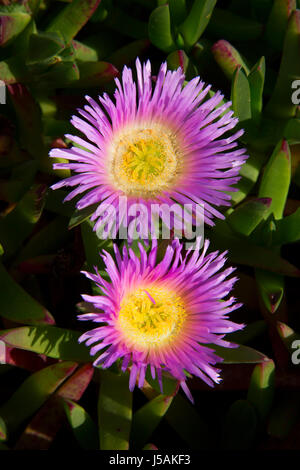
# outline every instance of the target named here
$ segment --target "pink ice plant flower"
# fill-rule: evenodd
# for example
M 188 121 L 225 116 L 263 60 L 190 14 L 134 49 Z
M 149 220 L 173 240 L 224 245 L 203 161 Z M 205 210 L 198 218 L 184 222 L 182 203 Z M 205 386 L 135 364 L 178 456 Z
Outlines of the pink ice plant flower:
M 166 372 L 175 378 L 192 401 L 192 397 L 186 383 L 187 373 L 198 377 L 211 386 L 220 381 L 219 369 L 215 368 L 215 364 L 223 360 L 214 353 L 214 346 L 235 347 L 223 337 L 245 326 L 229 320 L 228 315 L 242 305 L 233 297 L 228 297 L 237 277 L 229 277 L 235 268 L 230 267 L 223 269 L 226 259 L 226 253 L 212 252 L 208 254 L 209 240 L 204 241 L 203 249 L 199 251 L 200 239 L 196 251 L 189 250 L 183 257 L 181 244 L 176 238 L 167 248 L 161 262 L 156 262 L 157 244 L 154 240 L 148 254 L 139 243 L 139 257 L 124 245 L 122 252 L 114 245 L 115 260 L 106 250 L 102 255 L 110 281 L 105 280 L 96 269 L 95 274 L 85 272 L 86 276 L 99 287 L 103 295 L 82 295 L 84 300 L 93 305 L 92 313 L 80 314 L 78 319 L 100 323 L 101 325 L 82 334 L 79 341 L 91 347 L 90 354 L 96 357 L 93 365 L 108 368 L 119 359 L 122 371 L 130 370 L 129 387 L 132 392 L 137 382 L 139 388 L 143 386 L 148 365 L 153 378 L 157 377 L 162 390 L 162 373 Z
M 91 219 L 96 221 L 94 229 L 101 227 L 105 218 L 107 204 L 111 205 L 119 215 L 116 230 L 130 218 L 130 208 L 133 204 L 144 203 L 150 221 L 151 205 L 158 204 L 167 208 L 176 203 L 180 205 L 191 204 L 194 221 L 197 205 L 204 206 L 204 221 L 212 226 L 214 217 L 225 218 L 216 207 L 230 205 L 231 195 L 227 193 L 236 190 L 233 186 L 239 179 L 240 168 L 247 158 L 244 148 L 238 148 L 237 140 L 243 133 L 243 129 L 231 134 L 238 121 L 230 108 L 231 102 L 222 103 L 223 96 L 219 90 L 209 98 L 210 85 L 206 86 L 198 76 L 187 83 L 181 67 L 174 71 L 167 70 L 166 62 L 162 64 L 154 81 L 152 76 L 150 60 L 143 64 L 137 58 L 136 63 L 137 81 L 134 80 L 132 70 L 125 65 L 121 80 L 115 79 L 116 87 L 113 100 L 105 92 L 97 101 L 86 95 L 87 105 L 77 111 L 81 117 L 73 116 L 70 122 L 84 137 L 77 135 L 65 135 L 75 145 L 66 149 L 56 148 L 51 150 L 50 156 L 68 161 L 53 164 L 54 169 L 70 169 L 75 174 L 54 184 L 51 188 L 75 187 L 64 200 L 68 201 L 80 194 L 76 209 L 81 209 L 94 204 Z M 127 209 L 120 214 L 119 196 L 127 197 Z M 159 216 L 167 224 L 175 226 L 174 220 L 170 222 L 162 207 Z

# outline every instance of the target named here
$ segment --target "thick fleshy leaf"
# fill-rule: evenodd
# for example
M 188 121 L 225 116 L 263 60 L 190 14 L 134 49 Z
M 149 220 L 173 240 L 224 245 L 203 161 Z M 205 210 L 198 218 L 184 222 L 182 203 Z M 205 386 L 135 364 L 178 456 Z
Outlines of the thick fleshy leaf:
M 77 369 L 59 388 L 46 402 L 37 413 L 27 426 L 22 434 L 15 447 L 16 450 L 34 449 L 35 450 L 48 450 L 65 420 L 64 400 L 79 400 L 85 391 L 91 380 L 93 375 L 93 368 L 91 364 L 87 364 Z
M 159 395 L 147 403 L 134 413 L 132 423 L 131 439 L 134 447 L 139 449 L 145 444 L 160 422 L 165 415 L 169 408 L 173 400 L 173 396 Z
M 247 236 L 251 234 L 252 232 L 265 217 L 268 213 L 271 202 L 271 198 L 258 198 L 245 202 L 235 209 L 227 218 L 227 222 L 230 227 L 236 232 Z
M 7 432 L 6 425 L 2 418 L 0 416 L 0 442 L 3 441 L 5 441 L 7 438 Z
M 276 229 L 274 232 L 272 239 L 272 243 L 275 245 L 279 245 L 291 243 L 296 242 L 300 240 L 300 207 L 294 213 L 277 221 L 276 222 Z
M 295 332 L 295 331 L 286 324 L 282 322 L 277 322 L 277 328 L 278 332 L 284 343 L 291 353 L 294 353 L 296 348 L 294 348 L 294 342 L 300 341 L 300 334 Z
M 299 59 L 300 49 L 300 10 L 295 10 L 290 16 L 285 36 L 282 58 L 277 80 L 273 93 L 265 109 L 265 111 L 269 116 L 280 119 L 284 119 L 294 117 L 296 113 L 297 105 L 293 103 L 291 99 L 292 87 L 292 82 L 300 77 L 300 63 Z
M 172 24 L 177 25 L 181 24 L 186 16 L 187 12 L 187 9 L 186 0 L 170 0 L 168 1 L 170 12 L 171 20 Z
M 252 445 L 255 435 L 257 424 L 257 420 L 255 410 L 249 401 L 245 400 L 237 400 L 230 408 L 227 414 L 223 430 L 223 448 L 227 450 L 244 450 L 249 449 Z
M 100 440 L 100 450 L 128 450 L 129 446 L 129 436 L 131 427 L 132 413 L 132 394 L 129 390 L 129 377 L 127 373 L 120 375 L 115 374 L 109 371 L 103 370 L 101 373 L 101 381 L 98 404 L 98 413 Z
M 37 159 L 41 168 L 50 166 L 49 161 L 43 140 L 41 114 L 39 106 L 27 87 L 21 84 L 17 84 L 13 85 L 9 85 L 8 89 L 17 117 L 21 142 L 22 146 L 32 155 Z
M 257 363 L 263 363 L 268 360 L 267 356 L 260 352 L 254 349 L 247 346 L 241 345 L 234 345 L 237 347 L 232 348 L 228 348 L 222 347 L 215 345 L 207 345 L 212 348 L 219 357 L 224 358 L 222 363 L 226 364 Z
M 233 76 L 231 94 L 232 107 L 236 116 L 238 117 L 240 122 L 247 120 L 251 118 L 251 99 L 249 82 L 244 72 L 240 66 L 235 70 Z
M 265 59 L 263 56 L 254 66 L 251 70 L 248 76 L 249 86 L 250 84 L 251 106 L 251 114 L 254 121 L 259 122 L 262 110 L 263 104 L 263 94 L 265 78 Z
M 66 398 L 64 401 L 64 407 L 68 420 L 73 432 L 76 439 L 81 448 L 85 450 L 96 450 L 99 448 L 98 441 L 98 432 L 97 427 L 86 410 L 75 402 Z
M 48 65 L 55 63 L 58 59 L 57 55 L 64 49 L 65 45 L 64 41 L 60 35 L 54 32 L 40 32 L 36 34 L 31 34 L 29 41 L 29 44 L 27 56 L 27 64 L 33 64 L 37 63 L 44 62 Z
M 250 70 L 242 58 L 240 54 L 229 42 L 225 40 L 219 40 L 213 45 L 211 49 L 214 57 L 216 61 L 223 71 L 226 76 L 231 80 L 233 77 L 235 70 L 240 66 L 248 76 Z
M 78 66 L 76 62 L 68 61 L 59 61 L 51 67 L 46 72 L 39 76 L 38 80 L 42 80 L 45 87 L 53 88 L 53 89 L 61 87 L 67 87 L 74 84 L 78 79 L 79 81 L 80 74 Z
M 281 51 L 284 41 L 285 34 L 289 18 L 291 14 L 296 8 L 296 0 L 274 0 L 272 9 L 267 22 L 266 27 L 265 33 L 265 37 L 268 43 L 275 49 Z
M 265 168 L 259 188 L 259 197 L 266 198 L 271 198 L 272 200 L 269 210 L 269 212 L 274 214 L 275 219 L 281 219 L 285 205 L 290 185 L 291 177 L 291 156 L 289 146 L 287 142 L 284 140 L 278 143 L 271 156 Z
M 232 232 L 229 228 L 226 222 L 218 223 L 218 229 L 212 230 L 209 231 L 209 237 L 214 247 L 220 250 L 229 250 L 228 254 L 228 258 L 231 263 L 234 263 L 263 269 L 280 274 L 293 277 L 300 277 L 300 270 L 287 261 L 280 257 L 280 255 L 270 249 L 259 246 L 252 243 L 245 238 L 243 239 Z
M 271 410 L 274 392 L 274 380 L 275 366 L 274 361 L 270 360 L 256 366 L 253 371 L 247 397 L 248 401 L 254 406 L 261 420 L 265 420 L 270 411 Z
M 158 449 L 153 443 L 150 443 L 146 444 L 143 448 L 143 450 L 158 450 Z
M 258 179 L 260 172 L 260 170 L 264 163 L 265 156 L 259 152 L 248 149 L 249 157 L 242 167 L 240 171 L 241 179 L 238 184 L 238 191 L 231 193 L 231 196 L 233 204 L 238 204 L 248 195 Z
M 292 144 L 299 144 L 300 142 L 300 119 L 298 118 L 293 118 L 295 119 L 290 119 L 287 123 L 284 130 L 284 137 Z
M 34 412 L 38 410 L 56 389 L 75 371 L 77 364 L 73 362 L 61 362 L 45 368 L 33 374 L 23 382 L 21 386 L 16 390 L 9 400 L 0 407 L 0 415 L 5 422 L 8 429 L 8 433 L 11 434 L 15 432 L 23 422 L 31 416 Z
M 182 50 L 177 50 L 173 52 L 172 52 L 168 55 L 167 60 L 168 68 L 172 70 L 177 70 L 180 66 L 185 73 L 186 71 L 189 63 L 189 59 L 185 52 Z
M 27 326 L 23 327 L 0 331 L 0 338 L 9 346 L 35 352 L 56 359 L 67 360 L 71 360 L 79 362 L 91 362 L 91 360 L 88 349 L 84 344 L 79 344 L 78 339 L 81 333 L 74 331 L 55 327 L 39 326 L 33 327 Z
M 0 262 L 0 281 L 1 287 L 0 316 L 2 317 L 18 323 L 23 323 L 32 325 L 47 324 L 53 324 L 54 320 L 51 314 L 38 302 L 33 298 L 18 284 L 12 279 L 2 264 Z
M 194 0 L 191 8 L 187 17 L 182 24 L 179 29 L 179 30 L 183 37 L 185 45 L 189 47 L 193 46 L 201 36 L 209 22 L 213 11 L 216 4 L 216 0 Z
M 72 87 L 80 88 L 97 87 L 102 87 L 106 83 L 112 80 L 118 75 L 118 71 L 112 64 L 105 62 L 90 62 L 86 61 L 79 65 L 79 79 L 71 83 Z
M 167 4 L 158 7 L 154 10 L 152 12 L 150 16 L 148 26 L 148 30 L 149 38 L 154 45 L 159 48 L 166 52 L 170 52 L 175 49 L 175 44 L 172 36 L 170 18 L 170 14 L 169 7 Z
M 98 59 L 98 54 L 96 49 L 76 40 L 73 40 L 72 43 L 71 43 L 74 49 L 75 54 L 75 58 L 77 61 L 86 62 L 92 62 L 90 61 L 96 62 Z
M 279 306 L 281 302 L 284 292 L 284 277 L 280 275 L 263 270 L 255 269 L 255 275 L 260 294 L 266 307 L 270 313 L 275 313 Z
M 0 10 L 0 27 L 1 31 L 0 42 L 0 46 L 5 46 L 14 40 L 23 30 L 27 26 L 31 19 L 31 16 L 29 12 L 24 6 L 15 3 L 10 5 L 6 6 L 1 5 Z
M 68 42 L 75 37 L 80 30 L 86 23 L 92 15 L 98 6 L 101 0 L 73 0 L 70 4 L 65 7 L 50 23 L 47 29 L 48 32 L 59 32 L 64 38 Z

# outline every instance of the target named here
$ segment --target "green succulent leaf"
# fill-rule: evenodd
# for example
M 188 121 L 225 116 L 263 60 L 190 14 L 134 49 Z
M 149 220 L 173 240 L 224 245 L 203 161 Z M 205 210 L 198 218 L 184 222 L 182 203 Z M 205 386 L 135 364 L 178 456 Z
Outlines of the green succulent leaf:
M 0 27 L 1 31 L 0 46 L 5 46 L 12 42 L 25 28 L 31 20 L 31 15 L 23 5 L 19 5 L 15 3 L 7 6 L 0 5 Z
M 245 62 L 238 51 L 226 40 L 219 40 L 213 45 L 211 49 L 214 57 L 216 61 L 221 68 L 228 79 L 232 80 L 232 79 L 237 68 L 241 67 L 248 76 L 249 72 L 249 69 Z
M 24 421 L 32 416 L 61 384 L 75 371 L 77 364 L 73 362 L 61 362 L 56 364 L 46 367 L 28 377 L 9 399 L 9 400 L 0 407 L 0 415 L 6 424 L 9 434 L 13 434 L 20 426 Z
M 233 75 L 232 83 L 231 94 L 232 107 L 236 116 L 238 117 L 240 122 L 251 119 L 251 102 L 250 87 L 248 79 L 241 67 L 239 66 L 235 71 Z
M 72 87 L 80 88 L 99 87 L 110 81 L 118 75 L 118 71 L 112 64 L 105 62 L 90 62 L 86 61 L 79 64 L 79 79 L 71 83 Z
M 145 405 L 140 408 L 134 413 L 132 423 L 131 439 L 133 444 L 135 448 L 142 448 L 161 421 L 165 415 L 169 408 L 173 400 L 173 396 L 159 395 L 151 400 Z
M 282 322 L 277 322 L 277 329 L 279 334 L 285 345 L 291 353 L 295 352 L 295 348 L 293 347 L 293 343 L 296 341 L 300 341 L 300 334 L 295 332 L 293 329 L 286 324 Z
M 275 313 L 279 306 L 283 297 L 284 291 L 284 277 L 280 275 L 263 270 L 255 269 L 255 276 L 260 294 L 266 307 L 270 313 Z
M 173 52 L 172 52 L 168 55 L 167 60 L 168 68 L 172 70 L 177 70 L 180 66 L 185 73 L 189 64 L 189 59 L 185 52 L 182 50 L 177 50 Z
M 270 360 L 258 365 L 254 368 L 251 378 L 250 385 L 248 391 L 247 399 L 255 408 L 261 420 L 265 420 L 271 410 L 274 393 L 274 382 L 275 366 L 274 361 Z
M 75 402 L 66 398 L 63 403 L 67 418 L 76 439 L 78 443 L 83 450 L 97 450 L 99 446 L 98 445 L 98 431 L 96 425 L 90 416 L 84 408 Z
M 153 10 L 150 16 L 148 26 L 148 30 L 149 38 L 154 45 L 160 49 L 166 52 L 170 52 L 175 49 L 175 45 L 171 30 L 170 14 L 169 5 L 165 4 L 167 5 L 160 6 Z
M 269 16 L 266 26 L 265 37 L 269 44 L 275 49 L 281 51 L 283 46 L 286 31 L 289 18 L 291 14 L 296 8 L 296 0 L 274 0 L 272 9 Z
M 35 34 L 31 34 L 29 41 L 28 53 L 27 60 L 27 64 L 32 64 L 41 62 L 46 61 L 50 59 L 54 56 L 59 54 L 65 47 L 65 43 L 60 35 L 54 32 L 40 32 Z
M 292 144 L 299 144 L 300 142 L 300 119 L 296 118 L 288 120 L 288 121 L 284 129 L 284 137 Z
M 236 345 L 232 348 L 227 348 L 215 345 L 208 345 L 215 351 L 216 355 L 222 358 L 224 364 L 231 364 L 254 363 L 263 363 L 269 359 L 266 356 L 260 352 L 250 347 L 242 345 Z
M 290 16 L 285 36 L 281 63 L 275 87 L 271 97 L 265 109 L 265 113 L 269 116 L 278 119 L 287 119 L 295 116 L 297 107 L 297 105 L 292 102 L 292 82 L 300 77 L 300 63 L 299 59 L 300 49 L 300 10 L 295 10 Z
M 89 349 L 83 344 L 79 344 L 78 340 L 80 333 L 75 331 L 51 326 L 25 326 L 23 327 L 0 331 L 0 338 L 9 346 L 34 352 L 38 354 L 43 354 L 48 357 L 63 360 L 70 360 L 78 362 L 91 362 L 91 358 L 89 354 Z
M 72 3 L 68 4 L 50 23 L 47 29 L 47 32 L 57 32 L 61 34 L 64 38 L 67 43 L 71 41 L 86 23 L 92 15 L 98 6 L 101 0 L 73 0 Z
M 187 47 L 193 46 L 198 40 L 204 31 L 208 24 L 213 11 L 216 4 L 216 0 L 194 0 L 191 8 L 188 15 L 182 24 L 179 28 L 180 33 L 182 34 L 184 41 Z
M 214 247 L 220 250 L 229 250 L 228 255 L 230 262 L 234 263 L 258 268 L 284 275 L 294 277 L 299 277 L 300 272 L 297 268 L 287 261 L 281 258 L 279 254 L 265 247 L 256 245 L 248 239 L 239 237 L 232 232 L 226 223 L 218 223 L 218 229 L 210 232 L 210 239 Z
M 274 232 L 272 239 L 272 244 L 276 246 L 277 245 L 281 245 L 296 242 L 300 240 L 300 207 L 294 213 L 277 221 L 276 222 L 276 229 Z
M 271 198 L 272 200 L 269 210 L 269 212 L 274 214 L 275 219 L 281 219 L 285 205 L 290 185 L 291 177 L 291 156 L 289 146 L 287 142 L 284 140 L 278 143 L 273 152 L 264 170 L 259 190 L 259 197 L 266 198 Z
M 251 70 L 248 76 L 249 83 L 250 87 L 251 103 L 251 114 L 254 121 L 258 123 L 260 119 L 263 105 L 263 94 L 265 79 L 265 59 L 263 56 L 254 66 Z
M 245 202 L 236 208 L 227 218 L 227 222 L 231 229 L 238 233 L 246 236 L 250 235 L 253 231 L 266 216 L 268 215 L 271 202 L 271 198 L 257 198 Z
M 127 373 L 120 375 L 115 374 L 109 371 L 103 370 L 101 373 L 101 381 L 98 404 L 98 413 L 100 440 L 100 450 L 128 450 L 129 446 L 129 439 L 132 417 L 132 394 L 129 390 L 129 377 Z

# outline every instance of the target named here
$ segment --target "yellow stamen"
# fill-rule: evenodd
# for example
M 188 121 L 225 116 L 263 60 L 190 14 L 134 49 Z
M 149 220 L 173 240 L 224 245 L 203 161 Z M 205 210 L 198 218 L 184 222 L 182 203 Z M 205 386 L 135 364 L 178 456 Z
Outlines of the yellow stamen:
M 115 187 L 121 190 L 127 195 L 145 197 L 152 197 L 169 188 L 180 171 L 181 159 L 179 153 L 178 146 L 172 133 L 159 126 L 153 126 L 152 128 L 134 129 L 125 131 L 115 139 L 109 152 L 111 157 L 109 163 L 112 182 Z
M 177 336 L 181 329 L 186 317 L 186 312 L 183 301 L 175 292 L 163 287 L 152 286 L 150 287 L 141 288 L 125 297 L 121 303 L 118 319 L 118 324 L 125 338 L 136 347 L 144 350 L 161 346 L 171 341 Z

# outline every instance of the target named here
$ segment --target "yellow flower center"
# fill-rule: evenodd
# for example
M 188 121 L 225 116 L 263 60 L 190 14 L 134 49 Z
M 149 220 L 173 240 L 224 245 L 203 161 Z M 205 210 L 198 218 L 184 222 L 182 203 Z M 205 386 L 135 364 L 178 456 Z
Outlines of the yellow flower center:
M 114 186 L 121 190 L 127 195 L 143 197 L 152 197 L 164 190 L 170 187 L 179 171 L 180 163 L 179 153 L 177 145 L 173 136 L 164 129 L 156 126 L 152 128 L 138 129 L 132 129 L 130 132 L 124 133 L 113 142 L 111 150 L 110 173 Z
M 168 289 L 161 287 L 152 286 L 138 289 L 138 290 L 124 298 L 121 304 L 118 319 L 119 326 L 125 337 L 136 346 L 145 349 L 164 345 L 174 339 L 180 331 L 186 317 L 186 312 L 183 301 L 176 293 Z

